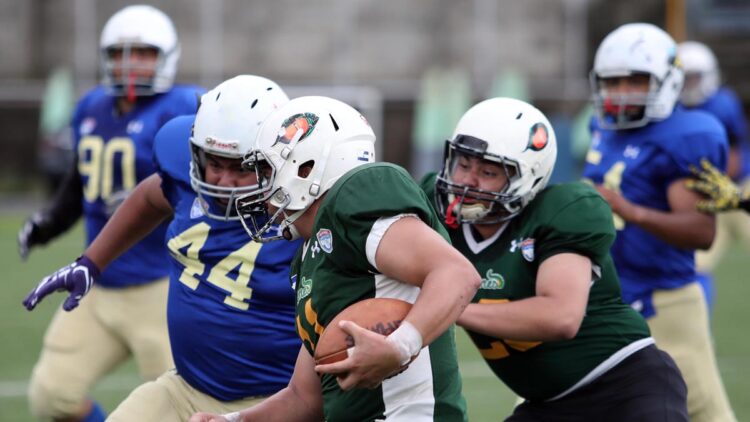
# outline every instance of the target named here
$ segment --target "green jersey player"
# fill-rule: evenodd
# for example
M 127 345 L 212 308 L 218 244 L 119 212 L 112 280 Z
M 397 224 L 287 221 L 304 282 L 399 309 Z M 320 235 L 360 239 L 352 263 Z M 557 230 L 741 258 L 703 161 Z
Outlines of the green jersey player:
M 452 326 L 476 291 L 481 278 L 469 261 L 451 246 L 439 218 L 426 195 L 404 169 L 388 164 L 374 163 L 374 134 L 364 118 L 356 110 L 341 102 L 325 97 L 300 97 L 289 102 L 266 121 L 256 141 L 256 151 L 246 159 L 246 165 L 258 171 L 260 188 L 237 201 L 239 213 L 256 225 L 253 216 L 264 204 L 280 227 L 275 238 L 305 239 L 291 272 L 297 300 L 297 331 L 303 342 L 289 387 L 240 414 L 224 415 L 225 420 L 338 421 L 466 421 Z M 331 364 L 314 366 L 313 353 L 324 327 L 342 310 L 355 302 L 374 297 L 398 298 L 414 304 L 399 328 L 386 337 L 345 321 L 339 326 L 353 337 L 354 344 L 345 360 Z M 272 226 L 268 224 L 247 231 L 258 241 L 267 241 Z M 191 421 L 223 420 L 207 414 L 196 414 Z
M 524 400 L 507 421 L 566 420 L 653 420 L 686 421 L 686 387 L 671 357 L 656 348 L 643 318 L 621 300 L 619 281 L 608 249 L 616 236 L 609 207 L 593 187 L 579 182 L 546 187 L 556 159 L 556 137 L 546 117 L 530 104 L 507 98 L 494 98 L 473 106 L 459 121 L 453 139 L 447 142 L 444 168 L 439 175 L 429 175 L 422 183 L 443 217 L 454 246 L 473 262 L 483 279 L 476 295 L 459 320 L 494 373 Z

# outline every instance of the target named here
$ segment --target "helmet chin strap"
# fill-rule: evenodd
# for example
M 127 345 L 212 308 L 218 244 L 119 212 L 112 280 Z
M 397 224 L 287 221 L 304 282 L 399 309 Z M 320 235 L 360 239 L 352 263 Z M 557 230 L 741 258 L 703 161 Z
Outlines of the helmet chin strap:
M 285 240 L 290 241 L 295 240 L 301 237 L 301 235 L 298 230 L 294 225 L 294 223 L 309 207 L 303 209 L 295 212 L 290 216 L 284 211 L 283 214 L 285 217 L 284 221 L 280 225 L 280 230 Z

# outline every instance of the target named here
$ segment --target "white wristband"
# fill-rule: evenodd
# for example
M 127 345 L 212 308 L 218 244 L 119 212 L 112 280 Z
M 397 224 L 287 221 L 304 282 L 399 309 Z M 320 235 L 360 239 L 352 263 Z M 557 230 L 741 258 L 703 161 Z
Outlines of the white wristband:
M 413 324 L 404 320 L 398 328 L 385 339 L 392 343 L 400 353 L 401 366 L 408 364 L 414 356 L 418 354 L 422 347 L 423 341 L 420 333 Z
M 241 422 L 242 419 L 239 411 L 235 412 L 234 412 L 222 415 L 221 416 L 229 422 Z

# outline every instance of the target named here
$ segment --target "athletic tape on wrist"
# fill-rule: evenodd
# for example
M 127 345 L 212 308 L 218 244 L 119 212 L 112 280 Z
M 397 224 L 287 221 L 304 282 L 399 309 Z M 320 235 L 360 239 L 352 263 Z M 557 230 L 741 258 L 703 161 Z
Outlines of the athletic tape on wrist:
M 398 329 L 397 329 L 385 339 L 390 342 L 396 347 L 400 354 L 401 365 L 405 365 L 409 363 L 412 358 L 418 354 L 422 347 L 423 340 L 421 335 L 414 325 L 407 321 L 403 321 Z
M 235 411 L 237 412 L 234 412 L 222 415 L 222 417 L 228 421 L 229 422 L 241 422 L 241 416 L 239 411 Z

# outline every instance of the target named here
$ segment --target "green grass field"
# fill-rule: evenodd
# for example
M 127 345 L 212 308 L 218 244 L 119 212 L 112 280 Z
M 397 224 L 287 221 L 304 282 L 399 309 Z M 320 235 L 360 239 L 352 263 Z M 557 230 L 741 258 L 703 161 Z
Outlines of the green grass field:
M 31 369 L 38 356 L 45 328 L 53 313 L 62 301 L 63 295 L 50 298 L 31 313 L 24 310 L 20 304 L 24 296 L 40 278 L 75 258 L 82 249 L 82 233 L 79 227 L 49 246 L 34 251 L 27 263 L 20 263 L 16 247 L 16 233 L 22 221 L 22 215 L 0 215 L 0 270 L 7 274 L 0 299 L 0 422 L 30 421 L 25 395 Z M 750 420 L 750 400 L 747 393 L 750 389 L 750 337 L 742 326 L 750 321 L 750 310 L 745 299 L 750 297 L 750 283 L 746 283 L 746 272 L 750 267 L 750 251 L 734 250 L 725 259 L 718 271 L 717 299 L 712 323 L 720 369 L 739 422 Z M 510 412 L 515 398 L 504 385 L 491 374 L 463 332 L 459 330 L 458 340 L 465 394 L 468 401 L 471 421 L 498 421 Z M 92 395 L 108 410 L 112 410 L 139 382 L 134 365 L 128 364 L 104 379 L 96 387 Z

